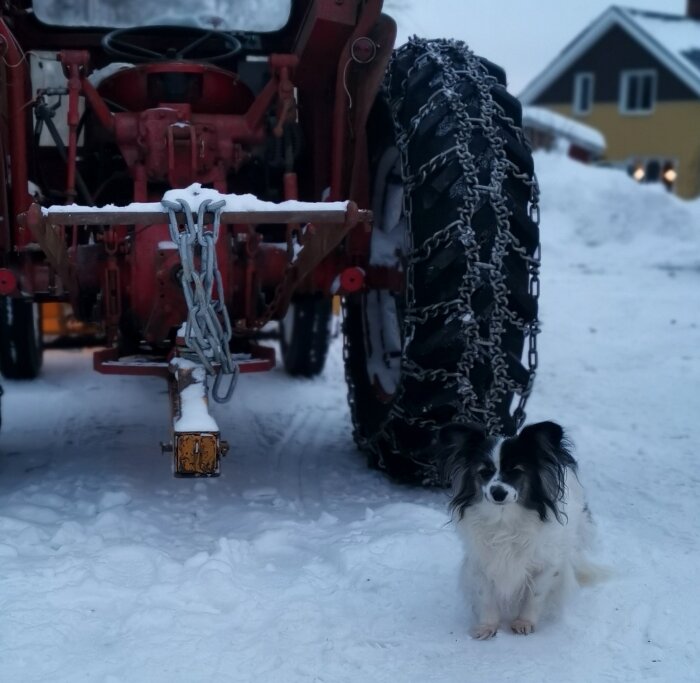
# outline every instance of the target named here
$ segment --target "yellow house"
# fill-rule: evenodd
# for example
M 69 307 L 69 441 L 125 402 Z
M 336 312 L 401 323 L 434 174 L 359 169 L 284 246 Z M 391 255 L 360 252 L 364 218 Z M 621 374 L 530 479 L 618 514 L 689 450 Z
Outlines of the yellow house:
M 681 197 L 690 198 L 700 195 L 700 0 L 688 0 L 686 15 L 659 13 L 612 6 L 594 21 L 569 44 L 552 63 L 525 88 L 520 97 L 524 104 L 542 107 L 584 122 L 603 133 L 607 143 L 604 160 L 623 167 L 638 180 L 646 182 L 662 182 Z

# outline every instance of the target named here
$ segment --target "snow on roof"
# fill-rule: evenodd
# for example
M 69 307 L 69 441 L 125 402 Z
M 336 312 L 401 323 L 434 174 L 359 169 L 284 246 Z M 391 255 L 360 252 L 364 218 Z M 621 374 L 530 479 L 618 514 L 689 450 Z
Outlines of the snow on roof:
M 626 31 L 700 97 L 700 20 L 695 20 L 684 15 L 654 12 L 616 6 L 611 6 L 572 40 L 547 67 L 527 85 L 520 95 L 520 99 L 527 104 L 533 103 L 540 94 L 570 67 L 573 62 L 580 57 L 614 26 L 620 26 Z
M 606 143 L 604 135 L 592 127 L 547 109 L 533 106 L 523 107 L 523 126 L 545 131 L 564 138 L 595 154 L 601 154 L 605 151 Z
M 623 11 L 654 40 L 689 69 L 697 71 L 700 77 L 700 21 L 681 15 L 668 14 L 625 8 Z

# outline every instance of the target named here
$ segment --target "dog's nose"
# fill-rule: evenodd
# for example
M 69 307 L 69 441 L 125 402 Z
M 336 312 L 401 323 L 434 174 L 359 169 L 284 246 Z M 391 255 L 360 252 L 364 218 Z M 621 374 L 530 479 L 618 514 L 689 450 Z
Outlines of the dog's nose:
M 495 502 L 501 503 L 506 499 L 507 495 L 507 491 L 503 487 L 495 485 L 490 488 L 490 493 Z

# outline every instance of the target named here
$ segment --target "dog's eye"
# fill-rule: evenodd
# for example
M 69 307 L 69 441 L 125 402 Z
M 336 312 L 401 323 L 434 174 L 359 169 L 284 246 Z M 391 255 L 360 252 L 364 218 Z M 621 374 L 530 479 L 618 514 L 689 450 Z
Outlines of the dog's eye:
M 494 472 L 494 470 L 487 468 L 481 468 L 478 473 L 481 478 L 485 480 L 489 479 L 493 476 Z

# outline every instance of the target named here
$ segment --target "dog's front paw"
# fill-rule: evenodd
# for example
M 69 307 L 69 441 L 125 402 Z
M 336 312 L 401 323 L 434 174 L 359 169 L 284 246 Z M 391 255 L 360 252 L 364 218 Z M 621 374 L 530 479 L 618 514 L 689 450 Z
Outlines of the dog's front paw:
M 535 627 L 534 623 L 526 619 L 518 618 L 511 623 L 511 628 L 514 634 L 527 635 L 533 632 Z
M 497 632 L 498 628 L 498 624 L 479 624 L 474 627 L 470 631 L 472 638 L 479 640 L 487 640 L 495 636 Z

